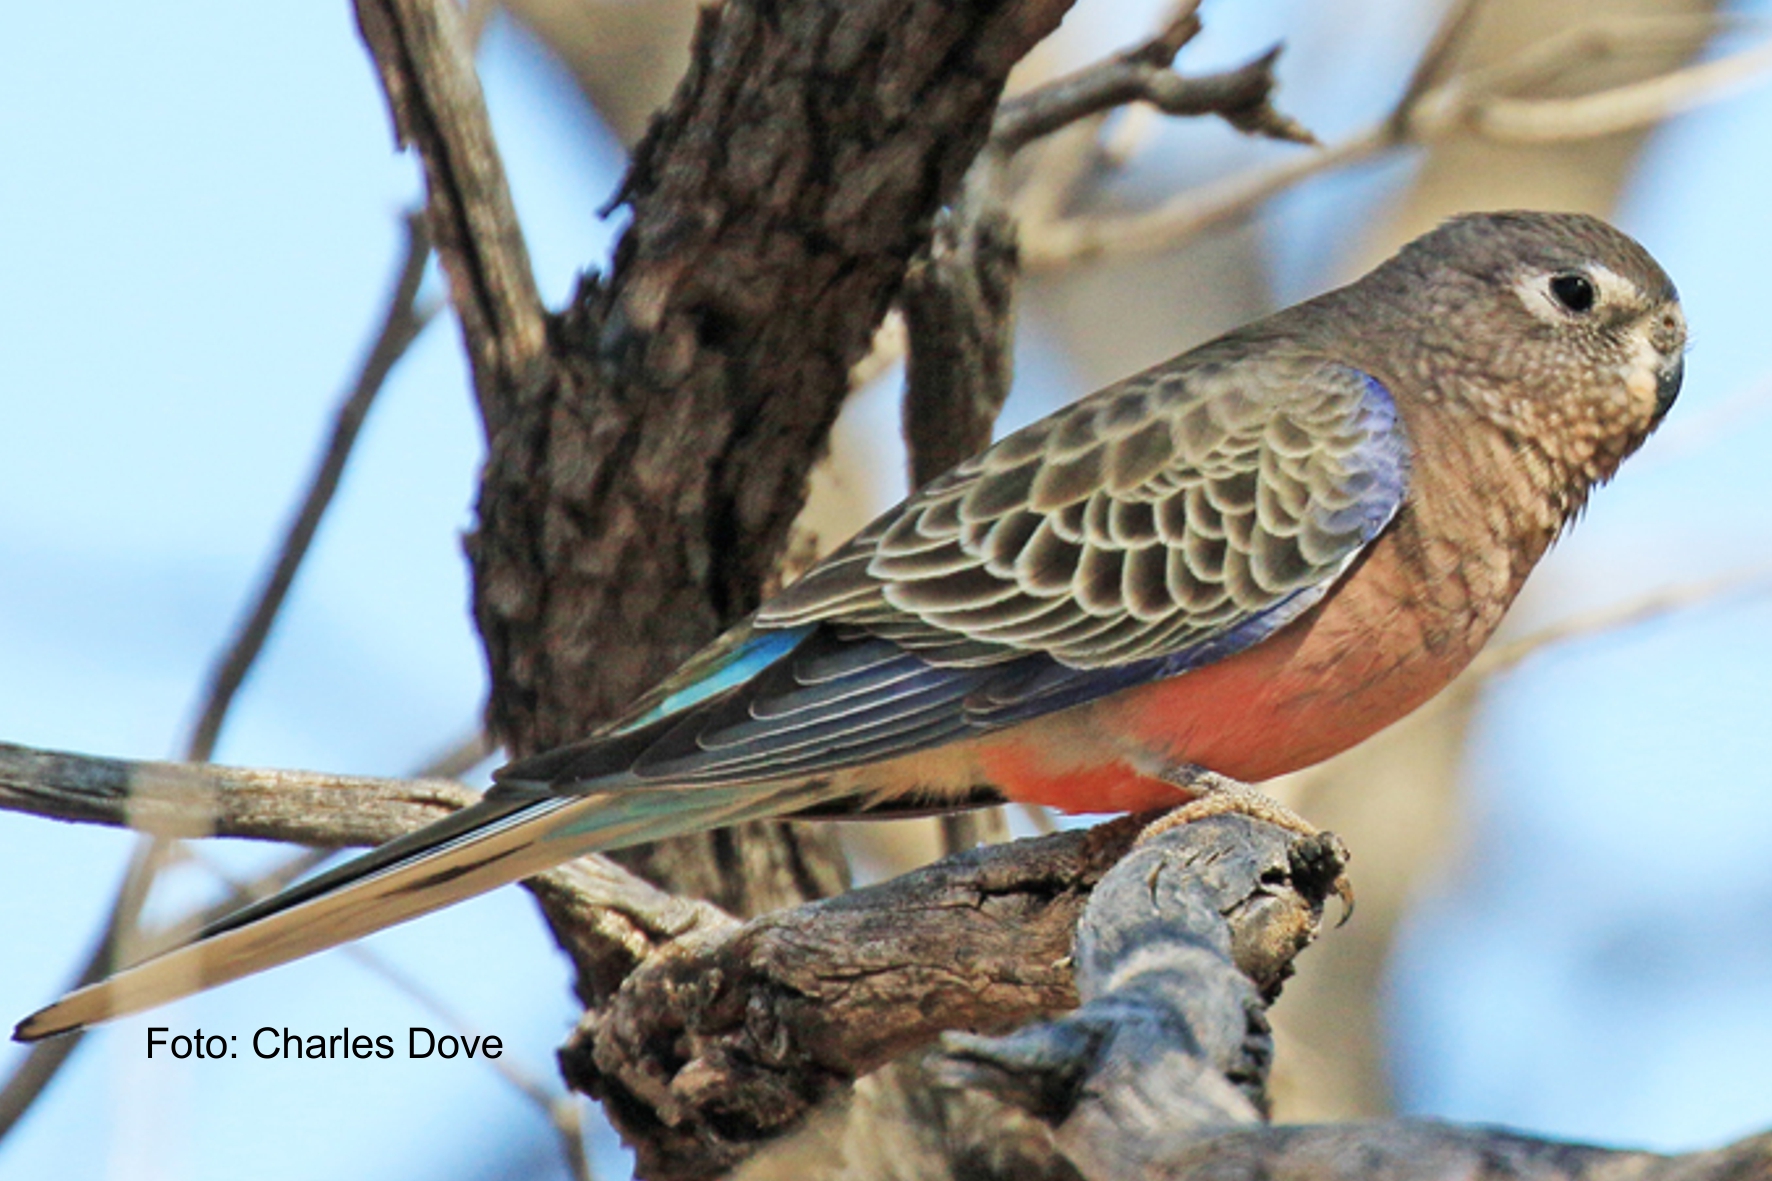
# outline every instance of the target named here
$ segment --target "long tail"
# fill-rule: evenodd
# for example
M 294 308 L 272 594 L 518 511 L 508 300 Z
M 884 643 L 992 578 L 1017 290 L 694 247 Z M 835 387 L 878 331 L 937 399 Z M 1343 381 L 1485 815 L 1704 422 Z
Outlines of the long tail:
M 17 1024 L 14 1039 L 32 1041 L 151 1008 L 344 943 L 541 871 L 580 855 L 798 811 L 829 802 L 846 793 L 817 780 L 805 783 L 659 788 L 565 796 L 504 792 L 240 910 L 205 928 L 193 941 L 73 992 Z

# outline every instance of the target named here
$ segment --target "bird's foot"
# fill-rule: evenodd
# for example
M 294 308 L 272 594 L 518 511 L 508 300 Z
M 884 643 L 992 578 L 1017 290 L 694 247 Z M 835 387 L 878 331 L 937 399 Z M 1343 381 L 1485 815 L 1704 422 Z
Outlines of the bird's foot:
M 1288 807 L 1246 783 L 1201 768 L 1189 766 L 1167 773 L 1163 777 L 1177 786 L 1198 794 L 1196 798 L 1158 818 L 1143 829 L 1135 843 L 1141 844 L 1177 827 L 1220 815 L 1241 814 L 1305 837 L 1331 842 L 1338 858 L 1344 865 L 1349 856 L 1339 837 L 1324 833 Z M 1331 886 L 1342 905 L 1343 913 L 1338 926 L 1346 923 L 1354 910 L 1354 895 L 1350 879 L 1344 871 L 1338 873 Z

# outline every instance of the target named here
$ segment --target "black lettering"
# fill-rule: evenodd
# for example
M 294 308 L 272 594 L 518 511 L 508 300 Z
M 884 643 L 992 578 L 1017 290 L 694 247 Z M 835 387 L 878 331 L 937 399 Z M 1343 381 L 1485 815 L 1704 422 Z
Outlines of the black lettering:
M 425 1027 L 409 1027 L 409 1058 L 416 1059 L 428 1057 L 435 1051 L 436 1038 L 432 1031 Z M 426 1047 L 421 1053 L 418 1049 L 418 1037 L 421 1033 L 426 1039 Z
M 375 1040 L 375 1056 L 384 1059 L 392 1059 L 394 1052 L 394 1048 L 390 1035 L 379 1035 Z
M 366 1035 L 356 1035 L 351 1042 L 351 1056 L 360 1059 L 366 1059 L 370 1057 L 372 1052 L 372 1040 Z
M 182 1060 L 191 1056 L 192 1050 L 191 1039 L 186 1035 L 176 1035 L 171 1039 L 170 1050 L 174 1057 Z M 180 1043 L 183 1043 L 182 1051 Z
M 441 1058 L 452 1059 L 458 1054 L 460 1049 L 458 1039 L 453 1035 L 445 1034 L 437 1039 L 437 1053 Z
M 284 1026 L 283 1031 L 283 1055 L 285 1059 L 306 1057 L 303 1051 L 303 1041 L 300 1035 L 294 1034 Z M 293 1041 L 293 1053 L 291 1046 Z
M 323 1059 L 327 1057 L 327 1044 L 325 1036 L 317 1034 L 309 1036 L 306 1040 L 306 1057 L 313 1059 Z
M 485 1057 L 491 1059 L 500 1057 L 502 1053 L 502 1041 L 497 1035 L 489 1035 L 484 1038 L 483 1049 Z
M 327 1058 L 342 1058 L 347 1056 L 348 1038 L 348 1026 L 343 1034 L 333 1035 L 327 1039 Z
M 271 1033 L 274 1040 L 279 1032 L 275 1027 L 262 1027 L 254 1032 L 252 1044 L 254 1053 L 262 1059 L 273 1059 L 279 1057 L 282 1049 L 274 1043 L 271 1051 L 267 1052 L 260 1046 L 260 1039 L 264 1033 Z
M 157 1034 L 163 1035 L 169 1032 L 169 1027 L 150 1027 L 148 1031 L 148 1058 L 152 1060 L 155 1047 L 168 1045 L 165 1037 L 156 1037 Z
M 227 1039 L 220 1035 L 211 1035 L 199 1043 L 208 1047 L 208 1057 L 218 1059 L 226 1057 L 228 1048 Z

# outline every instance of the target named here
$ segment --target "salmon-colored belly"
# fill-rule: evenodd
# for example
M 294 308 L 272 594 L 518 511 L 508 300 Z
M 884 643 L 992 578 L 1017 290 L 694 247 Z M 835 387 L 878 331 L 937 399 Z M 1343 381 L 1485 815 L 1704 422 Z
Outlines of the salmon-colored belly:
M 980 739 L 972 752 L 981 771 L 1010 798 L 1073 812 L 1140 811 L 1172 806 L 1196 794 L 1160 777 L 1190 765 L 1252 783 L 1310 766 L 1354 745 L 1418 707 L 1453 679 L 1486 638 L 1459 628 L 1434 627 L 1432 646 L 1421 621 L 1383 601 L 1338 594 L 1265 640 L 1230 659 Z

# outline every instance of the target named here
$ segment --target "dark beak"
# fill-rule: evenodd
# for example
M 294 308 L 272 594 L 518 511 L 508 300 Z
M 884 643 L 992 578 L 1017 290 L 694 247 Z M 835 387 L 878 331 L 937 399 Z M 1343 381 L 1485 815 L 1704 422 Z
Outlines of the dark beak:
M 1657 374 L 1657 385 L 1655 419 L 1658 423 L 1673 406 L 1681 389 L 1683 378 L 1683 354 L 1676 354 L 1660 367 Z

